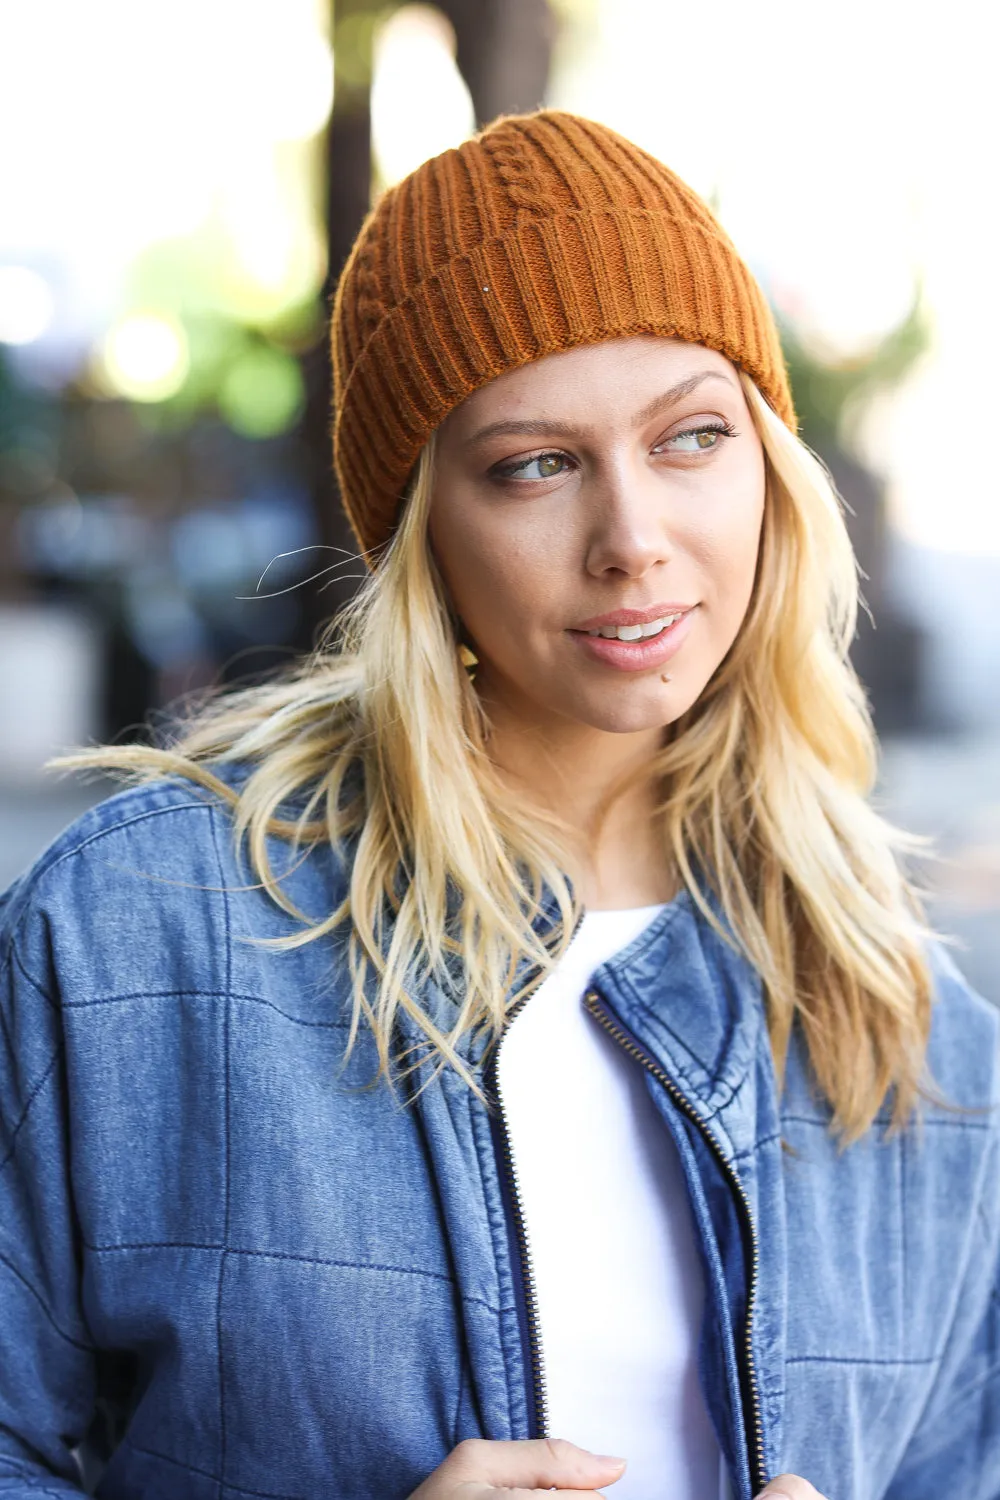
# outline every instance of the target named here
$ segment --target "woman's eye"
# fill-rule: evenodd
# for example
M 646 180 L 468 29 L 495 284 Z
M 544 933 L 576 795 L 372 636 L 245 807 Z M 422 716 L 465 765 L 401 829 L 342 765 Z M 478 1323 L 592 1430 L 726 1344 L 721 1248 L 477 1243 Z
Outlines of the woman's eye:
M 531 480 L 542 480 L 561 475 L 568 461 L 564 455 L 554 452 L 544 454 L 513 464 L 500 466 L 498 472 L 505 478 L 516 477 Z
M 688 452 L 709 451 L 720 446 L 720 438 L 735 435 L 735 429 L 730 425 L 710 425 L 680 432 L 665 440 L 658 447 L 674 446 L 674 451 Z

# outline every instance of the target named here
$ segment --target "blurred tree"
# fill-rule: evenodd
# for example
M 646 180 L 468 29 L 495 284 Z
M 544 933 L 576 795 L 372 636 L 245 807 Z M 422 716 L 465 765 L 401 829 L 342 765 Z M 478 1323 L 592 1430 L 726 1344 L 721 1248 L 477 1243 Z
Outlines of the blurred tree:
M 302 431 L 319 545 L 328 550 L 314 555 L 320 560 L 305 576 L 330 566 L 325 585 L 314 583 L 304 590 L 304 638 L 297 644 L 308 649 L 332 614 L 351 597 L 364 566 L 345 561 L 357 548 L 338 501 L 332 467 L 332 424 L 333 384 L 328 331 L 337 282 L 371 200 L 372 166 L 370 103 L 375 30 L 392 8 L 371 0 L 336 0 L 330 7 L 330 25 L 334 49 L 334 104 L 322 144 L 321 163 L 327 245 L 327 271 L 322 297 L 325 314 L 323 335 L 303 358 L 307 395 Z
M 544 102 L 557 30 L 556 17 L 547 0 L 439 0 L 439 8 L 450 20 L 456 35 L 456 64 L 469 87 L 478 128 L 502 113 L 519 113 L 532 110 Z
M 849 360 L 832 360 L 787 322 L 778 320 L 803 439 L 826 464 L 847 507 L 846 520 L 861 572 L 862 609 L 852 650 L 853 662 L 867 689 L 876 723 L 881 732 L 905 732 L 926 723 L 927 708 L 922 699 L 923 630 L 904 614 L 891 594 L 888 574 L 890 537 L 884 482 L 859 459 L 853 432 L 874 395 L 899 384 L 930 345 L 930 328 L 921 285 L 917 285 L 908 314 L 874 349 Z

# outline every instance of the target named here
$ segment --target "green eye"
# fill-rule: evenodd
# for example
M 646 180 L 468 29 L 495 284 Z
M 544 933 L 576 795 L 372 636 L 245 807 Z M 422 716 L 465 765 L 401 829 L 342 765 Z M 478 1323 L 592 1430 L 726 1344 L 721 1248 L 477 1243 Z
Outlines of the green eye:
M 557 452 L 550 452 L 509 465 L 500 466 L 497 471 L 503 478 L 534 481 L 557 477 L 566 471 L 568 463 L 566 456 Z
M 702 450 L 717 446 L 718 440 L 718 431 L 714 429 L 703 429 L 679 434 L 669 441 L 678 446 L 681 451 L 695 451 L 695 448 Z
M 736 430 L 729 424 L 724 425 L 708 424 L 695 429 L 689 429 L 678 433 L 667 439 L 663 446 L 679 452 L 710 451 L 721 447 L 721 439 L 737 435 Z

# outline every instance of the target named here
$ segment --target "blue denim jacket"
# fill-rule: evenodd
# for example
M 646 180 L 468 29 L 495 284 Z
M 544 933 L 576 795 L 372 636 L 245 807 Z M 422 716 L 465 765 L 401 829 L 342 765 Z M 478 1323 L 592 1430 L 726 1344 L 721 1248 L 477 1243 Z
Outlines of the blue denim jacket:
M 461 1438 L 526 1439 L 544 1424 L 544 1376 L 535 1345 L 531 1278 L 499 1123 L 450 1070 L 409 1104 L 373 1081 L 374 1051 L 366 1032 L 341 1072 L 350 994 L 341 937 L 281 954 L 253 942 L 295 930 L 235 859 L 228 813 L 201 790 L 165 781 L 111 798 L 76 822 L 8 893 L 0 910 L 0 1495 L 79 1495 L 76 1451 L 108 1500 L 404 1500 Z M 884 1141 L 880 1122 L 855 1146 L 838 1152 L 796 1038 L 779 1102 L 757 978 L 681 894 L 632 945 L 598 970 L 586 1004 L 634 1058 L 681 1153 L 707 1281 L 699 1372 L 735 1496 L 747 1500 L 769 1475 L 798 1471 L 831 1500 L 996 1500 L 1000 1495 L 1000 1201 L 996 1011 L 971 991 L 942 950 L 934 949 L 938 991 L 929 1061 L 950 1099 L 979 1113 L 927 1109 L 923 1131 Z M 313 854 L 287 877 L 287 890 L 303 911 L 320 917 L 342 899 L 347 871 L 329 849 Z M 456 999 L 444 981 L 421 1000 L 444 1023 Z

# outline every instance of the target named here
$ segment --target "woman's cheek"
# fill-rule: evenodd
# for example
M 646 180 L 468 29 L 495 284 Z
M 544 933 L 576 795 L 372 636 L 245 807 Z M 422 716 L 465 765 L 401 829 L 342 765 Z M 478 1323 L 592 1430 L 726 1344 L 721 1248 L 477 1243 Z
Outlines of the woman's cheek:
M 468 549 L 463 567 L 463 589 L 472 611 L 483 618 L 505 622 L 521 621 L 524 626 L 548 611 L 549 602 L 558 590 L 558 582 L 565 570 L 556 539 L 526 538 L 500 534 L 477 538 L 476 543 Z
M 729 505 L 710 509 L 700 524 L 689 529 L 684 545 L 707 579 L 729 594 L 735 589 L 737 593 L 750 590 L 756 569 L 763 515 L 763 503 L 756 491 L 745 495 L 736 494 Z

